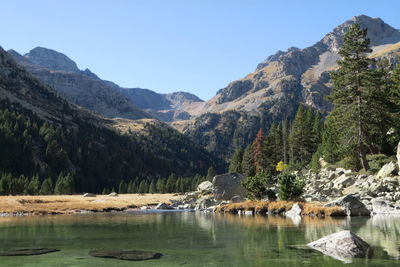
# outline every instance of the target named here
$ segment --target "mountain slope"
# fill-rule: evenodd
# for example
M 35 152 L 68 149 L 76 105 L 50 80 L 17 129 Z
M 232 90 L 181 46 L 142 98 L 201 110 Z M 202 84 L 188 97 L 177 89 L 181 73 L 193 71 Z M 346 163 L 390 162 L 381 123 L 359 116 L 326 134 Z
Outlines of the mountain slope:
M 292 118 L 297 107 L 300 103 L 308 105 L 325 113 L 331 109 L 331 105 L 324 97 L 330 93 L 330 80 L 328 72 L 336 68 L 336 62 L 339 58 L 338 51 L 343 41 L 344 34 L 352 24 L 358 23 L 364 28 L 368 28 L 368 36 L 371 40 L 371 45 L 376 53 L 383 50 L 400 41 L 400 32 L 378 18 L 372 18 L 363 15 L 352 18 L 337 27 L 312 46 L 302 49 L 291 47 L 286 52 L 279 51 L 258 65 L 255 71 L 240 80 L 232 82 L 226 87 L 218 91 L 216 96 L 192 111 L 191 115 L 198 116 L 195 120 L 187 121 L 184 133 L 199 141 L 200 145 L 208 146 L 209 150 L 228 156 L 236 146 L 242 146 L 248 144 L 253 138 L 257 130 L 251 127 L 261 127 L 267 130 L 272 121 L 279 121 L 286 117 Z M 246 116 L 253 116 L 252 121 L 257 120 L 247 129 L 241 129 L 240 125 Z M 230 119 L 232 111 L 241 114 L 235 122 Z M 223 142 L 217 136 L 224 136 Z M 230 128 L 225 127 L 229 120 Z M 249 135 L 252 139 L 246 139 Z M 239 140 L 234 138 L 240 136 Z
M 129 99 L 105 83 L 87 69 L 84 71 L 79 70 L 75 63 L 65 55 L 55 51 L 40 47 L 33 49 L 27 54 L 23 56 L 12 50 L 9 51 L 16 61 L 44 83 L 50 85 L 69 101 L 110 118 L 119 117 L 130 119 L 150 118 L 151 116 L 133 105 Z
M 87 108 L 109 118 L 119 117 L 129 119 L 138 119 L 154 117 L 166 122 L 171 122 L 177 120 L 189 119 L 191 116 L 185 110 L 194 103 L 200 103 L 204 101 L 189 93 L 183 92 L 177 92 L 169 94 L 160 94 L 148 89 L 134 88 L 123 88 L 112 82 L 103 80 L 87 69 L 83 71 L 79 70 L 75 62 L 63 54 L 53 50 L 41 47 L 38 47 L 33 49 L 28 53 L 23 56 L 13 50 L 8 51 L 14 58 L 17 62 L 25 67 L 35 76 L 47 84 L 53 87 L 71 102 Z
M 151 180 L 160 177 L 166 177 L 173 172 L 179 175 L 192 176 L 198 173 L 205 174 L 210 165 L 221 171 L 226 167 L 223 162 L 195 144 L 191 140 L 165 124 L 157 121 L 142 121 L 140 130 L 136 129 L 124 131 L 116 126 L 123 127 L 124 122 L 104 118 L 76 105 L 70 103 L 58 95 L 56 91 L 45 85 L 13 60 L 4 50 L 0 48 L 0 148 L 0 172 L 10 173 L 14 176 L 24 175 L 30 177 L 35 174 L 39 174 L 41 180 L 50 177 L 54 182 L 58 175 L 70 173 L 75 177 L 75 185 L 78 192 L 84 191 L 99 192 L 104 188 L 117 188 L 120 180 L 141 179 Z M 114 127 L 127 134 L 120 134 L 110 126 Z

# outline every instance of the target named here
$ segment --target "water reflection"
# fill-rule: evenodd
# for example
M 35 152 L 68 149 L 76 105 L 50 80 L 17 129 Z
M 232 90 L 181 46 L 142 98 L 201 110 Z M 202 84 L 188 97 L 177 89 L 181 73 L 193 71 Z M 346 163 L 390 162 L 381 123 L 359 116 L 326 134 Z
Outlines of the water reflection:
M 296 245 L 302 245 L 341 230 L 351 230 L 377 249 L 376 258 L 368 261 L 360 260 L 353 261 L 352 266 L 395 266 L 400 262 L 391 260 L 381 252 L 380 247 L 392 258 L 400 258 L 400 217 L 344 218 L 333 218 L 301 217 L 293 218 L 281 216 L 242 216 L 226 214 L 198 213 L 185 212 L 187 213 L 175 213 L 127 214 L 121 213 L 31 217 L 8 217 L 0 218 L 0 248 L 17 248 L 37 246 L 56 247 L 62 250 L 59 255 L 74 255 L 69 258 L 64 258 L 66 266 L 111 266 L 110 262 L 93 259 L 87 255 L 91 248 L 110 248 L 156 250 L 166 254 L 159 262 L 146 262 L 146 266 L 177 266 L 183 264 L 187 266 L 307 266 L 337 266 L 341 263 L 316 251 L 292 249 L 290 247 Z M 0 258 L 2 263 L 8 261 L 4 266 L 15 262 L 15 266 L 25 266 L 28 259 L 10 259 Z M 53 266 L 58 257 L 49 254 L 39 266 Z M 122 266 L 131 266 L 127 263 L 118 263 Z

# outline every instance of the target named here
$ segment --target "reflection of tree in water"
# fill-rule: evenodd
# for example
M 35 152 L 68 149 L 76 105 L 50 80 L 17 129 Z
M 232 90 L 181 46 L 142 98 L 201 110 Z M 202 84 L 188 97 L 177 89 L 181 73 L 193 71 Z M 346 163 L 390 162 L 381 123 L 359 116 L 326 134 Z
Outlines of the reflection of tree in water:
M 382 247 L 383 250 L 387 252 L 389 256 L 394 257 L 392 258 L 400 259 L 400 216 L 382 216 L 376 215 L 369 219 L 366 223 L 357 233 L 367 242 L 371 245 L 377 247 Z

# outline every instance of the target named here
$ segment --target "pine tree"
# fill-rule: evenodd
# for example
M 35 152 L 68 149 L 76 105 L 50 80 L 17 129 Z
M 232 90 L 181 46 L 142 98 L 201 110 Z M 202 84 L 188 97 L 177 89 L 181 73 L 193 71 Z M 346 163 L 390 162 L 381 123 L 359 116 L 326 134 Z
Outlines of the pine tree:
M 35 195 L 39 194 L 41 184 L 38 175 L 34 175 L 31 179 L 27 188 L 26 193 L 26 194 L 31 195 Z
M 208 168 L 207 176 L 207 180 L 211 180 L 210 181 L 212 180 L 215 175 L 216 177 L 216 172 L 213 166 L 212 166 Z
M 265 137 L 262 129 L 260 128 L 256 136 L 254 143 L 253 160 L 256 172 L 257 173 L 264 170 L 265 164 L 265 156 L 264 149 Z
M 118 193 L 121 194 L 126 194 L 127 192 L 127 185 L 125 181 L 123 180 L 122 179 L 119 185 L 119 188 Z
M 168 178 L 166 182 L 165 189 L 166 193 L 171 193 L 176 192 L 175 190 L 175 186 L 177 178 L 175 175 L 176 174 L 171 174 Z
M 156 193 L 156 186 L 154 180 L 152 180 L 149 186 L 149 191 L 148 189 L 149 193 L 153 194 Z
M 289 161 L 289 143 L 288 145 L 290 131 L 290 127 L 289 122 L 287 118 L 286 117 L 282 123 L 282 147 L 283 161 L 286 165 Z
M 244 151 L 243 155 L 242 168 L 243 174 L 246 176 L 253 176 L 257 173 L 256 172 L 253 155 L 253 150 L 254 145 L 253 144 L 249 144 Z
M 148 193 L 149 190 L 147 180 L 142 180 L 139 185 L 138 192 L 139 193 L 141 194 Z
M 52 179 L 48 178 L 44 180 L 41 186 L 39 193 L 41 195 L 50 195 L 54 193 L 53 185 L 51 180 Z
M 128 184 L 127 191 L 127 193 L 131 194 L 134 193 L 133 182 L 131 179 Z
M 158 193 L 164 193 L 166 192 L 165 187 L 164 179 L 160 178 L 157 181 L 156 185 L 156 189 Z
M 244 153 L 243 149 L 239 148 L 240 149 L 236 149 L 230 161 L 229 169 L 229 173 L 241 173 L 243 172 L 242 168 L 243 154 Z
M 333 83 L 333 88 L 329 98 L 333 102 L 334 108 L 329 116 L 331 117 L 340 134 L 340 144 L 347 146 L 348 156 L 357 154 L 362 166 L 366 171 L 370 168 L 366 157 L 367 151 L 372 151 L 376 149 L 376 143 L 374 144 L 372 136 L 380 135 L 379 132 L 385 134 L 388 129 L 388 124 L 386 108 L 385 91 L 382 85 L 382 76 L 370 66 L 375 62 L 367 56 L 372 51 L 369 46 L 370 40 L 366 37 L 367 33 L 367 29 L 361 29 L 358 24 L 353 24 L 345 34 L 343 44 L 339 51 L 342 59 L 338 60 L 339 70 L 331 72 L 331 76 Z

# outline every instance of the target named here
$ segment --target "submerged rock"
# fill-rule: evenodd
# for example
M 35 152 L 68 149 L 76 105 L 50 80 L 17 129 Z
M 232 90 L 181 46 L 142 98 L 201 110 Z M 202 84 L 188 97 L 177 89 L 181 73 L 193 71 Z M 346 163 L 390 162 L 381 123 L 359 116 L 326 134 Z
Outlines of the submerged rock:
M 0 252 L 0 256 L 23 256 L 40 255 L 59 251 L 58 249 L 44 248 L 27 248 L 23 249 L 11 250 L 8 251 Z
M 353 233 L 349 231 L 343 231 L 324 237 L 316 241 L 306 244 L 310 247 L 319 251 L 336 259 L 349 263 L 351 262 L 353 258 L 361 258 L 370 256 L 371 252 L 370 246 L 364 241 L 359 237 Z
M 124 260 L 138 261 L 154 259 L 158 259 L 162 257 L 163 255 L 164 254 L 147 251 L 127 250 L 104 249 L 94 249 L 89 252 L 89 255 L 95 257 L 108 258 L 112 258 Z
M 350 194 L 339 198 L 335 200 L 324 205 L 324 207 L 331 207 L 338 206 L 343 208 L 346 212 L 348 216 L 369 216 L 370 212 L 364 204 L 355 196 Z

